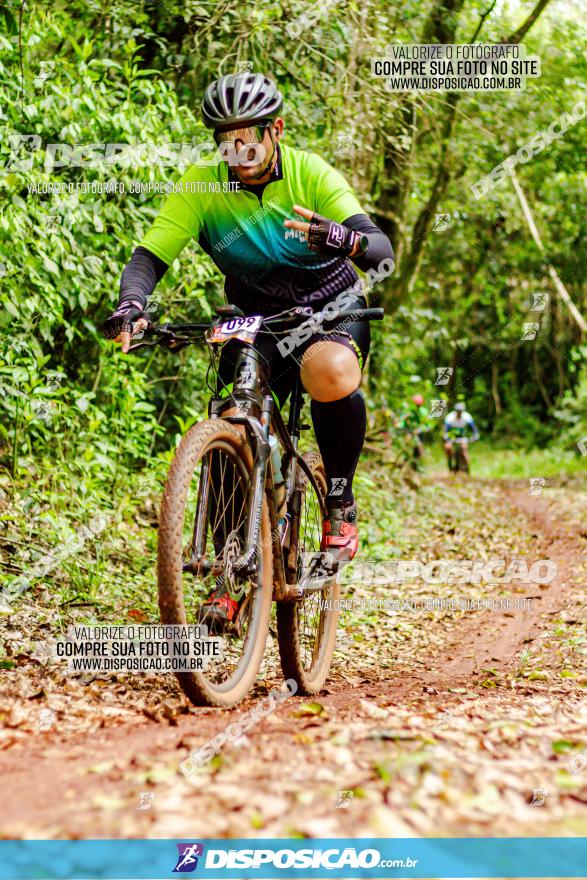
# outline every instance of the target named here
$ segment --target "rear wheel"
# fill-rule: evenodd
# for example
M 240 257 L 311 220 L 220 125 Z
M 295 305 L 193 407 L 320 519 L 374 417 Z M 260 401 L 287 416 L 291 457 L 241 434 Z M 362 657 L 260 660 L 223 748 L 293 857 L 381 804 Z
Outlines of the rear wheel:
M 277 631 L 282 670 L 286 680 L 292 678 L 297 682 L 297 693 L 304 695 L 316 694 L 323 686 L 328 675 L 335 643 L 339 611 L 340 585 L 334 582 L 327 585 L 320 591 L 308 594 L 298 601 L 277 603 Z M 299 467 L 295 490 L 300 513 L 292 523 L 291 547 L 288 556 L 288 583 L 300 583 L 308 574 L 313 556 L 320 553 L 322 529 L 322 519 L 320 502 L 315 489 Z M 306 453 L 304 457 L 317 481 L 323 499 L 327 490 L 326 477 L 320 456 L 315 453 Z
M 254 683 L 264 651 L 269 625 L 272 597 L 272 541 L 267 504 L 263 502 L 256 575 L 244 578 L 234 570 L 232 564 L 244 550 L 244 536 L 253 464 L 253 456 L 245 435 L 223 419 L 213 419 L 192 427 L 182 439 L 170 469 L 161 506 L 158 555 L 159 604 L 162 622 L 170 624 L 200 624 L 212 626 L 202 603 L 213 590 L 225 591 L 239 602 L 239 615 L 220 632 L 210 631 L 222 638 L 223 656 L 219 659 L 210 660 L 205 670 L 177 674 L 178 681 L 189 698 L 198 705 L 231 706 L 243 699 Z M 195 523 L 198 508 L 201 514 L 199 528 Z M 186 564 L 192 564 L 192 573 L 183 570 Z

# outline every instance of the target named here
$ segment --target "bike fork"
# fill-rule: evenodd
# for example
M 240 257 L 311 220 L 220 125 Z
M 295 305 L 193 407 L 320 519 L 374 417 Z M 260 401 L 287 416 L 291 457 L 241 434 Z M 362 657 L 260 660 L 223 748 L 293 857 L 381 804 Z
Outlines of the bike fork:
M 267 463 L 270 453 L 269 432 L 273 407 L 273 398 L 269 395 L 263 398 L 261 414 L 261 420 L 247 418 L 243 419 L 252 433 L 255 443 L 256 453 L 255 462 L 251 478 L 251 484 L 245 534 L 245 551 L 235 560 L 233 568 L 237 572 L 249 575 L 255 573 L 258 563 L 257 557 L 261 528 L 261 522 L 264 498 Z

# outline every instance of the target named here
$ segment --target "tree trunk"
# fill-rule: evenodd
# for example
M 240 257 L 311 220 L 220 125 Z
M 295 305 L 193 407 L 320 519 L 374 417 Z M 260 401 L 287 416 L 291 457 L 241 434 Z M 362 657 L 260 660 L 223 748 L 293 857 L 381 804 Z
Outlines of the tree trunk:
M 399 268 L 399 283 L 394 292 L 394 299 L 400 300 L 411 292 L 417 279 L 425 246 L 429 232 L 432 218 L 451 178 L 449 167 L 450 151 L 450 143 L 457 106 L 461 93 L 448 93 L 448 108 L 443 129 L 441 150 L 435 182 L 430 196 L 414 224 L 411 247 Z M 454 42 L 458 23 L 458 13 L 463 5 L 461 0 L 440 0 L 433 9 L 424 28 L 422 42 L 426 43 L 443 42 Z M 536 21 L 551 0 L 538 0 L 537 5 L 520 28 L 501 42 L 512 44 L 520 42 Z M 480 32 L 480 25 L 473 34 L 476 39 Z M 389 171 L 393 181 L 393 167 Z M 485 17 L 485 12 L 482 17 L 481 25 Z
M 534 220 L 532 213 L 524 193 L 521 187 L 514 169 L 512 167 L 511 174 L 512 183 L 521 206 L 526 221 L 533 239 L 538 248 L 547 261 L 547 269 L 552 280 L 556 291 L 561 299 L 564 303 L 583 334 L 587 329 L 587 323 L 575 305 L 552 264 L 548 260 L 548 256 Z
M 494 358 L 491 364 L 491 385 L 492 393 L 495 409 L 495 413 L 496 419 L 502 412 L 502 406 L 499 393 L 498 378 L 498 367 Z

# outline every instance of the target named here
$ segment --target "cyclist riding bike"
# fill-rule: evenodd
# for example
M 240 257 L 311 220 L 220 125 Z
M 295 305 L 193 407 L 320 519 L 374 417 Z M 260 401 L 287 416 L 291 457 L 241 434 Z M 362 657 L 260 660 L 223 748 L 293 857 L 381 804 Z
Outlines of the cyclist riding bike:
M 421 436 L 427 429 L 428 411 L 425 405 L 424 397 L 420 394 L 416 394 L 412 396 L 410 403 L 401 411 L 399 419 L 399 426 L 402 431 L 411 438 L 413 445 L 413 466 L 418 470 L 420 466 L 419 463 L 424 454 L 424 447 Z
M 224 162 L 190 165 L 160 212 L 122 273 L 118 307 L 104 325 L 107 337 L 122 344 L 123 353 L 129 350 L 131 335 L 147 326 L 146 304 L 157 283 L 190 240 L 196 240 L 224 275 L 227 301 L 239 307 L 245 315 L 271 316 L 297 305 L 321 310 L 346 292 L 345 309 L 366 307 L 355 265 L 362 271 L 393 265 L 393 251 L 388 239 L 366 214 L 346 179 L 317 155 L 283 145 L 282 97 L 274 81 L 262 74 L 249 72 L 222 77 L 207 87 L 201 107 L 204 124 L 211 129 Z M 357 508 L 351 486 L 366 432 L 366 406 L 359 387 L 370 344 L 368 322 L 355 322 L 326 336 L 317 330 L 295 344 L 279 347 L 280 337 L 265 336 L 255 342 L 269 369 L 269 384 L 281 407 L 285 403 L 298 372 L 311 401 L 312 421 L 329 483 L 321 546 L 338 565 L 353 558 L 358 548 Z M 233 340 L 223 346 L 218 373 L 219 393 L 230 397 L 237 354 L 243 343 Z M 230 621 L 238 612 L 238 603 L 217 589 L 207 601 L 219 618 Z
M 469 468 L 468 445 L 467 440 L 469 434 L 471 442 L 479 440 L 479 432 L 473 418 L 467 410 L 464 403 L 458 402 L 454 408 L 446 417 L 443 428 L 444 449 L 447 457 L 447 461 L 449 469 L 453 470 L 453 455 L 455 443 L 461 443 L 461 449 L 467 469 Z

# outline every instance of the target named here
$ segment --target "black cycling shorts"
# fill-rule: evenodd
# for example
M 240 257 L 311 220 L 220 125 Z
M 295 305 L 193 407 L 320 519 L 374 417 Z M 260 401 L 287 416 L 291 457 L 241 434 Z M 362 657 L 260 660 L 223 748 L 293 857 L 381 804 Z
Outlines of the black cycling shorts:
M 337 327 L 332 331 L 317 331 L 285 357 L 278 348 L 278 342 L 284 337 L 262 330 L 255 338 L 254 347 L 262 356 L 268 369 L 269 385 L 281 408 L 287 400 L 299 371 L 302 357 L 307 348 L 317 342 L 332 341 L 343 345 L 351 350 L 356 355 L 362 370 L 368 357 L 370 345 L 369 321 L 357 321 L 343 326 Z M 217 394 L 226 395 L 232 392 L 235 369 L 239 349 L 248 344 L 233 339 L 222 347 L 218 373 Z M 367 308 L 366 299 L 359 295 L 352 303 L 345 307 L 345 311 L 355 308 Z M 325 302 L 320 304 L 320 308 L 326 306 Z

